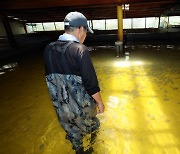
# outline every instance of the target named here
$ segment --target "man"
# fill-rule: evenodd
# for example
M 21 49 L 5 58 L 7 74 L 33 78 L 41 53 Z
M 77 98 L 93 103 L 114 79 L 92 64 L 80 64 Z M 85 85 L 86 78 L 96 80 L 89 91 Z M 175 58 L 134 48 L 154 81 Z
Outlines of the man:
M 51 98 L 61 125 L 67 133 L 66 138 L 71 141 L 74 150 L 78 153 L 78 151 L 83 149 L 82 146 L 82 139 L 86 134 L 91 133 L 98 130 L 99 126 L 99 121 L 96 117 L 97 112 L 96 110 L 98 107 L 98 112 L 99 114 L 104 112 L 104 107 L 103 102 L 101 98 L 98 82 L 94 68 L 90 59 L 89 54 L 87 47 L 82 44 L 85 40 L 87 31 L 93 33 L 93 32 L 88 25 L 86 17 L 82 14 L 78 12 L 71 12 L 64 18 L 65 33 L 59 37 L 58 41 L 50 44 L 46 47 L 45 52 L 45 70 L 46 80 Z

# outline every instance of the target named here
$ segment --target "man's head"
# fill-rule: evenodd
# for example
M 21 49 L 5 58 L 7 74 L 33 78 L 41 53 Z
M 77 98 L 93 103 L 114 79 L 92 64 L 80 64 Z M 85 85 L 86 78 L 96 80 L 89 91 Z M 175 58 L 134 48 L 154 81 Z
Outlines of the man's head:
M 73 35 L 78 38 L 80 42 L 83 43 L 86 37 L 87 30 L 88 31 L 90 32 L 93 33 L 92 29 L 88 26 L 87 20 L 85 16 L 81 13 L 79 12 L 71 12 L 67 14 L 64 20 L 64 24 L 65 32 Z

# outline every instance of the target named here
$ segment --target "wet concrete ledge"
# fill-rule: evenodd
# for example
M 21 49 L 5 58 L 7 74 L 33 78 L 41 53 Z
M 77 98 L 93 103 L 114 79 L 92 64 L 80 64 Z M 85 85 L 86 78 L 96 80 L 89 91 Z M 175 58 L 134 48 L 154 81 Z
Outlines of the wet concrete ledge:
M 16 34 L 15 39 L 17 46 L 15 47 L 11 47 L 6 40 L 4 43 L 1 39 L 0 46 L 0 63 L 2 63 L 4 59 L 5 60 L 13 57 L 17 55 L 21 55 L 26 54 L 30 52 L 34 52 L 43 51 L 44 47 L 49 43 L 57 40 L 59 35 L 63 33 L 63 31 L 55 31 L 51 32 L 40 32 L 31 34 L 21 35 L 17 35 Z M 172 44 L 176 45 L 179 44 L 180 36 L 180 32 L 159 32 L 153 31 L 149 32 L 145 31 L 142 31 L 138 33 L 133 32 L 127 33 L 124 34 L 124 43 L 125 45 L 132 44 Z M 114 42 L 118 40 L 116 31 L 96 31 L 96 29 L 94 35 L 90 34 L 88 34 L 84 44 L 88 46 L 106 45 L 110 45 L 114 46 Z
M 50 40 L 49 38 L 45 36 L 35 35 L 17 35 L 16 37 L 15 35 L 16 44 L 17 45 L 13 47 L 9 45 L 9 44 L 6 40 L 5 43 L 0 42 L 0 64 L 1 64 L 9 59 L 11 59 L 15 58 L 20 55 L 21 56 L 25 55 L 29 53 L 42 51 L 46 45 L 50 42 Z

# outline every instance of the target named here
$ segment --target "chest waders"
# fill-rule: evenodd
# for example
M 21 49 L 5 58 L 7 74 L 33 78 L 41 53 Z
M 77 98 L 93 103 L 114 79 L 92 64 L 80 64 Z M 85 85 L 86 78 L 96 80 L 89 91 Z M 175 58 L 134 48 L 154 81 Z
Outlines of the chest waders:
M 47 75 L 46 78 L 47 83 L 51 98 L 58 117 L 60 123 L 66 132 L 66 139 L 70 140 L 73 146 L 73 149 L 76 150 L 80 149 L 82 146 L 82 139 L 86 134 L 91 133 L 98 129 L 100 124 L 98 119 L 96 117 L 96 103 L 94 99 L 88 94 L 83 85 L 81 77 L 76 75 L 63 74 L 53 73 L 54 74 Z M 55 52 L 59 52 L 61 53 L 61 57 L 60 59 L 64 66 L 68 65 L 67 63 L 67 59 L 65 54 L 67 49 L 73 42 L 68 42 L 62 46 L 59 45 L 58 41 L 50 44 L 52 46 L 51 50 L 49 54 L 49 61 L 51 69 L 53 70 L 53 64 L 52 53 Z M 62 69 L 69 68 L 67 67 L 66 67 Z

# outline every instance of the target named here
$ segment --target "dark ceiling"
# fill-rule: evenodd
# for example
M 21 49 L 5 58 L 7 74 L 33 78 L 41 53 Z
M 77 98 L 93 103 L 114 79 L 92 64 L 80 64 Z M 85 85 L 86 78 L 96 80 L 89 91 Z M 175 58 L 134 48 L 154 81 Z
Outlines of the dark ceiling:
M 117 5 L 125 4 L 129 4 L 129 10 L 123 10 L 123 17 L 126 18 L 149 17 L 170 16 L 174 15 L 176 16 L 180 16 L 180 4 L 179 0 L 0 0 L 0 13 L 1 17 L 3 16 L 7 16 L 10 18 L 18 18 L 18 20 L 23 21 L 28 23 L 39 22 L 62 21 L 67 13 L 71 11 L 79 11 L 83 13 L 88 19 L 109 19 L 109 18 L 113 19 L 117 18 Z

